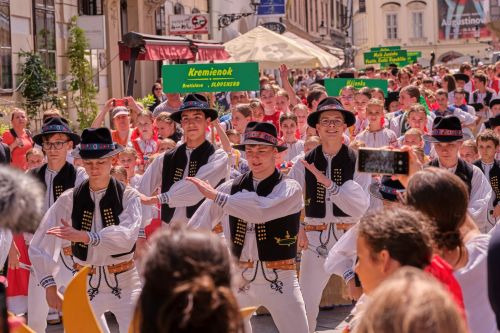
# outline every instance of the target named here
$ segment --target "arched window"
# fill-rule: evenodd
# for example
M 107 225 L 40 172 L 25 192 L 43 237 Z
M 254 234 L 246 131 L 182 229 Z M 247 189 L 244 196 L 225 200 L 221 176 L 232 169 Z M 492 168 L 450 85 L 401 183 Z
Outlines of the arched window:
M 175 15 L 184 14 L 185 12 L 185 10 L 183 5 L 177 2 L 174 6 L 174 13 Z

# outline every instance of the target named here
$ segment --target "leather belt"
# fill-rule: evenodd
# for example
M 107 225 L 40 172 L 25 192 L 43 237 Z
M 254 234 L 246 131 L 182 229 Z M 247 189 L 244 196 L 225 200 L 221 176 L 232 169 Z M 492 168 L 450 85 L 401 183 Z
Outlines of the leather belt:
M 323 231 L 327 229 L 329 224 L 324 223 L 320 225 L 304 225 L 304 231 L 308 232 L 311 231 Z M 334 223 L 336 227 L 338 230 L 347 231 L 353 226 L 354 226 L 354 223 Z
M 71 246 L 66 246 L 68 247 L 63 247 L 62 250 L 63 250 L 63 254 L 66 256 L 72 256 L 72 250 Z
M 223 232 L 223 228 L 221 223 L 219 223 L 214 227 L 213 227 L 212 231 L 217 234 L 219 234 Z
M 133 259 L 131 259 L 131 260 L 112 265 L 110 265 L 106 266 L 108 270 L 109 273 L 113 274 L 117 274 L 129 271 L 130 270 L 135 267 L 135 263 Z M 84 266 L 77 263 L 73 263 L 73 268 L 77 271 L 81 270 Z M 90 268 L 89 274 L 92 275 L 96 273 L 96 267 L 94 266 Z
M 287 259 L 289 260 L 268 261 L 264 262 L 264 266 L 269 269 L 291 270 L 295 270 L 296 268 L 295 259 Z M 252 261 L 240 261 L 239 263 L 239 267 L 242 268 L 254 268 L 256 262 Z

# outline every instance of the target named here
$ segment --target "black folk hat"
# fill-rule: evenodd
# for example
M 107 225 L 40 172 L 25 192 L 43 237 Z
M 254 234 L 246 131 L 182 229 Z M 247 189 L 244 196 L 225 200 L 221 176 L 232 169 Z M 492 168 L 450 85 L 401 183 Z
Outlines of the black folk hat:
M 285 151 L 288 147 L 285 145 L 280 145 L 278 141 L 276 128 L 273 124 L 264 122 L 249 122 L 247 126 L 243 135 L 243 140 L 241 144 L 235 145 L 232 147 L 239 150 L 244 150 L 246 145 L 266 145 L 276 147 L 279 152 Z
M 203 111 L 207 118 L 211 118 L 211 121 L 218 119 L 218 112 L 210 107 L 209 103 L 206 97 L 200 94 L 188 94 L 184 99 L 178 111 L 173 112 L 170 116 L 175 122 L 180 123 L 181 121 L 182 111 L 197 110 Z
M 387 93 L 387 97 L 385 99 L 385 107 L 388 112 L 389 108 L 389 107 L 391 103 L 395 101 L 399 101 L 399 91 L 391 91 Z
M 56 134 L 64 134 L 68 136 L 75 147 L 80 141 L 80 137 L 77 133 L 72 132 L 66 119 L 59 117 L 51 117 L 46 120 L 42 126 L 41 132 L 33 137 L 33 141 L 41 147 L 43 143 L 43 137 L 47 135 Z
M 493 128 L 500 126 L 500 114 L 499 114 L 494 117 L 490 118 L 489 117 L 489 122 L 491 129 L 495 129 Z
M 369 192 L 372 196 L 377 198 L 381 200 L 385 200 L 394 202 L 399 201 L 398 194 L 402 194 L 406 191 L 405 187 L 401 184 L 399 180 L 392 180 L 390 176 L 383 176 L 380 182 L 374 183 L 369 186 Z
M 81 142 L 80 146 L 73 150 L 72 155 L 75 157 L 83 159 L 99 159 L 113 156 L 123 151 L 123 147 L 113 142 L 110 130 L 107 128 L 101 127 L 103 128 L 89 128 L 84 130 L 81 137 Z
M 456 81 L 461 80 L 461 81 L 465 81 L 465 83 L 468 83 L 470 79 L 469 80 L 469 76 L 463 73 L 457 73 L 453 74 L 453 75 Z
M 424 140 L 431 143 L 446 142 L 463 141 L 473 138 L 468 134 L 463 132 L 461 124 L 459 118 L 455 116 L 446 116 L 444 117 L 436 117 L 434 120 L 432 129 L 431 134 L 427 134 L 423 136 Z
M 489 104 L 489 107 L 492 108 L 493 108 L 494 105 L 500 104 L 500 98 L 495 98 L 497 99 L 492 99 Z
M 348 127 L 354 125 L 356 121 L 354 114 L 344 108 L 339 100 L 334 97 L 327 97 L 320 102 L 317 107 L 316 111 L 309 114 L 307 118 L 307 122 L 310 127 L 314 128 L 319 121 L 320 114 L 326 111 L 336 111 L 341 112 L 344 118 L 344 121 Z

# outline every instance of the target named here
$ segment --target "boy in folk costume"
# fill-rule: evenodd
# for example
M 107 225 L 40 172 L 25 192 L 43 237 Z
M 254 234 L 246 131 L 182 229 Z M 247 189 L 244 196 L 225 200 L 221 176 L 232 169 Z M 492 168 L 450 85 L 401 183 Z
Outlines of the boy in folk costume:
M 338 239 L 353 225 L 358 222 L 369 206 L 369 196 L 363 189 L 368 187 L 371 182 L 371 176 L 367 174 L 363 175 L 355 173 L 356 159 L 355 152 L 343 144 L 342 135 L 346 129 L 355 123 L 355 117 L 353 113 L 344 109 L 340 102 L 332 97 L 328 97 L 319 104 L 317 110 L 309 115 L 307 120 L 310 127 L 316 128 L 321 139 L 321 145 L 310 151 L 300 163 L 296 163 L 290 172 L 289 177 L 298 181 L 305 194 L 305 219 L 301 229 L 302 235 L 307 235 L 298 245 L 305 249 L 301 261 L 301 272 L 300 287 L 303 294 L 308 318 L 309 332 L 314 332 L 322 293 L 331 275 L 324 270 L 323 266 L 328 252 Z M 344 280 L 354 286 L 352 271 L 344 276 Z
M 38 179 L 45 187 L 45 194 L 43 212 L 47 211 L 63 192 L 83 182 L 87 177 L 84 168 L 76 168 L 66 161 L 67 155 L 80 141 L 80 137 L 71 131 L 66 118 L 55 117 L 45 120 L 41 133 L 33 137 L 34 142 L 43 148 L 48 162 L 28 172 Z M 59 321 L 59 315 L 57 311 L 50 311 L 45 298 L 45 291 L 39 284 L 38 273 L 36 269 L 30 276 L 28 294 L 28 324 L 35 332 L 44 332 L 48 321 Z M 66 286 L 73 276 L 72 259 L 62 250 L 55 259 L 59 268 L 54 276 L 59 286 Z M 36 260 L 38 243 L 45 237 L 43 231 L 37 231 L 32 240 L 32 246 L 28 248 L 28 253 L 32 261 Z
M 444 168 L 455 174 L 464 181 L 467 186 L 470 197 L 468 208 L 468 212 L 474 220 L 482 232 L 487 232 L 487 218 L 488 204 L 492 196 L 492 189 L 486 177 L 483 173 L 480 168 L 465 161 L 459 158 L 458 152 L 461 146 L 463 141 L 472 138 L 471 136 L 462 130 L 462 126 L 459 118 L 452 115 L 451 116 L 437 117 L 434 121 L 431 133 L 423 136 L 424 141 L 432 143 L 437 156 L 427 165 L 435 167 Z
M 156 204 L 161 203 L 161 220 L 168 224 L 187 223 L 201 203 L 204 198 L 192 183 L 185 180 L 186 177 L 197 177 L 204 180 L 208 180 L 213 187 L 219 184 L 226 177 L 228 165 L 228 157 L 226 152 L 213 146 L 205 137 L 205 131 L 212 121 L 217 120 L 217 111 L 211 108 L 206 98 L 199 94 L 191 94 L 186 96 L 179 110 L 171 114 L 170 118 L 181 125 L 184 132 L 184 143 L 176 148 L 156 158 L 143 175 L 138 189 L 143 195 L 150 196 L 160 187 L 161 192 L 159 196 L 144 198 L 143 204 Z M 144 227 L 151 217 L 144 215 Z
M 281 174 L 275 167 L 275 158 L 278 153 L 284 151 L 287 147 L 279 145 L 275 125 L 267 123 L 251 122 L 247 126 L 242 144 L 232 147 L 245 151 L 250 171 L 233 180 L 227 182 L 215 189 L 207 182 L 198 178 L 189 178 L 204 196 L 210 200 L 205 201 L 189 222 L 189 226 L 199 229 L 212 229 L 220 223 L 230 249 L 239 262 L 238 272 L 246 283 L 236 293 L 240 307 L 263 305 L 269 310 L 277 327 L 280 332 L 308 332 L 304 303 L 298 283 L 295 268 L 295 260 L 299 227 L 300 212 L 303 206 L 302 190 L 297 182 Z M 251 332 L 249 318 L 245 319 L 246 332 Z
M 31 259 L 41 286 L 45 288 L 47 301 L 50 307 L 60 310 L 63 302 L 54 276 L 57 265 L 56 260 L 61 249 L 69 249 L 67 254 L 72 256 L 74 270 L 78 271 L 85 265 L 91 266 L 91 273 L 88 278 L 88 293 L 94 311 L 102 326 L 106 327 L 103 314 L 107 311 L 114 312 L 121 332 L 127 332 L 141 285 L 133 258 L 135 246 L 141 223 L 141 204 L 138 192 L 111 177 L 112 157 L 121 152 L 123 148 L 113 143 L 110 131 L 106 128 L 83 130 L 81 146 L 74 151 L 74 155 L 82 159 L 89 179 L 76 187 L 64 192 L 48 211 L 42 221 L 38 231 L 44 237 L 34 244 L 37 255 Z

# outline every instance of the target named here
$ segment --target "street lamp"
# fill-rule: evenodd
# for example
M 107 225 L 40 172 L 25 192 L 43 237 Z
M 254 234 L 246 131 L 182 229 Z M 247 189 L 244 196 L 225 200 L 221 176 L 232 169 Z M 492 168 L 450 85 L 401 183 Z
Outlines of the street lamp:
M 327 35 L 327 28 L 324 23 L 324 21 L 321 21 L 321 23 L 319 27 L 318 26 L 318 31 L 320 38 L 321 36 L 321 41 L 323 41 L 325 36 Z
M 242 18 L 257 14 L 257 10 L 259 5 L 261 4 L 261 0 L 251 0 L 250 3 L 251 7 L 253 8 L 253 12 L 249 13 L 240 13 L 224 14 L 219 16 L 218 23 L 218 29 L 220 30 L 228 26 L 232 23 Z

